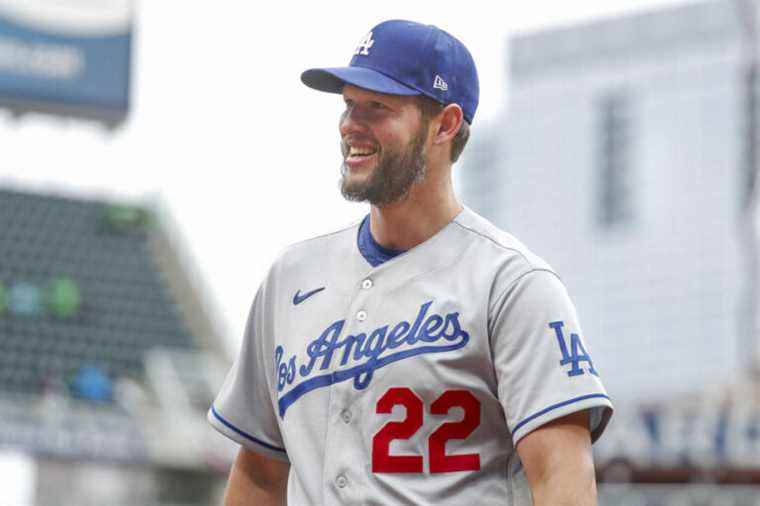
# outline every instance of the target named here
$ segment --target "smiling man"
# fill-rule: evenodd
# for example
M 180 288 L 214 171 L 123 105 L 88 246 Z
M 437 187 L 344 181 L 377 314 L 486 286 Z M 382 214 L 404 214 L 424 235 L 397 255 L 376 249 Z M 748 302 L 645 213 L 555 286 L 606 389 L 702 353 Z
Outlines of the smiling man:
M 474 61 L 461 41 L 433 26 L 395 19 L 377 25 L 360 42 L 348 67 L 309 69 L 300 77 L 308 87 L 341 95 L 346 106 L 339 123 L 342 155 L 340 186 L 344 198 L 371 204 L 368 216 L 349 227 L 290 246 L 273 265 L 254 299 L 240 353 L 209 413 L 209 421 L 216 429 L 242 445 L 228 481 L 225 505 L 466 505 L 594 505 L 596 493 L 591 445 L 602 433 L 613 409 L 584 341 L 576 311 L 557 273 L 519 241 L 461 204 L 454 193 L 450 171 L 466 144 L 478 102 L 478 81 Z
M 343 195 L 349 200 L 370 202 L 376 206 L 385 206 L 406 196 L 413 184 L 423 182 L 425 174 L 425 143 L 428 137 L 429 117 L 422 117 L 419 105 L 423 99 L 388 95 L 379 95 L 347 84 L 342 90 L 346 107 L 341 119 L 341 145 L 344 158 L 341 187 Z M 360 122 L 363 116 L 375 127 L 371 131 L 364 131 L 356 126 L 357 116 Z M 400 139 L 398 134 L 405 134 Z

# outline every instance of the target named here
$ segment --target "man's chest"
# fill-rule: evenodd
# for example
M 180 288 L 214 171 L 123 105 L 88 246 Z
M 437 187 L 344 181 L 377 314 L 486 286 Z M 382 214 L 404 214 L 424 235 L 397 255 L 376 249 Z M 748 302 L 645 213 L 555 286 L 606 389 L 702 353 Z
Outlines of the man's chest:
M 399 460 L 392 457 L 400 451 L 421 455 L 412 466 L 417 470 L 449 465 L 447 460 L 423 458 L 431 443 L 442 452 L 450 434 L 459 434 L 457 445 L 477 449 L 471 455 L 478 454 L 488 440 L 498 435 L 504 442 L 508 439 L 499 402 L 487 330 L 487 293 L 473 291 L 471 285 L 454 277 L 434 273 L 399 284 L 384 284 L 383 279 L 367 276 L 356 279 L 351 289 L 338 290 L 317 282 L 302 288 L 289 287 L 294 296 L 290 303 L 279 305 L 271 351 L 275 377 L 273 382 L 282 432 L 286 437 L 325 441 L 325 447 L 318 450 L 324 455 L 346 450 L 363 462 L 371 462 L 376 471 L 395 470 Z M 475 460 L 467 465 L 474 470 Z
M 371 387 L 377 378 L 427 390 L 433 380 L 454 385 L 467 380 L 468 376 L 492 376 L 486 313 L 487 299 L 483 293 L 473 293 L 467 284 L 440 276 L 430 275 L 400 283 L 385 283 L 382 277 L 363 276 L 346 285 L 331 288 L 328 283 L 314 283 L 298 288 L 294 284 L 286 288 L 287 300 L 276 305 L 271 352 L 274 368 L 280 417 L 284 416 L 291 406 L 310 393 L 342 383 L 349 384 L 356 396 Z

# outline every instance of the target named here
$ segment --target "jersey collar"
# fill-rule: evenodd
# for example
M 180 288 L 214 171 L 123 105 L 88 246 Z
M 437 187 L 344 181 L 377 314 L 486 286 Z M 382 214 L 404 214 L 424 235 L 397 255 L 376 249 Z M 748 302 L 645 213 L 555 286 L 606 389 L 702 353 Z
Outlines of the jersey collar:
M 397 250 L 386 248 L 379 244 L 374 238 L 371 233 L 370 226 L 370 215 L 368 214 L 363 220 L 359 228 L 357 239 L 357 243 L 359 251 L 365 259 L 372 267 L 376 267 L 389 260 L 405 252 L 405 250 Z

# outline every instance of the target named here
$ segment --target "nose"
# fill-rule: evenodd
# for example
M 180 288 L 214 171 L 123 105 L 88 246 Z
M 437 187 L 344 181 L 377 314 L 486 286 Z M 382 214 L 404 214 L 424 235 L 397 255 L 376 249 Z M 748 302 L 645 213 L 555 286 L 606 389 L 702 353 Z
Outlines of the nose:
M 339 125 L 339 130 L 342 137 L 346 137 L 348 134 L 364 131 L 366 126 L 362 120 L 361 115 L 354 104 L 346 107 L 346 108 L 341 115 Z

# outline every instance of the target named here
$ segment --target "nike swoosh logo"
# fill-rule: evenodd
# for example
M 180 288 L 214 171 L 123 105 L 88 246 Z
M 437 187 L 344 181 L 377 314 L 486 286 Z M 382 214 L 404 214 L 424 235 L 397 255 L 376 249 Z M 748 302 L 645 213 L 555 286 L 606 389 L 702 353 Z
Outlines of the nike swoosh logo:
M 301 294 L 299 289 L 296 293 L 293 298 L 293 304 L 296 305 L 300 304 L 313 295 L 325 289 L 327 287 L 321 287 L 314 290 Z

